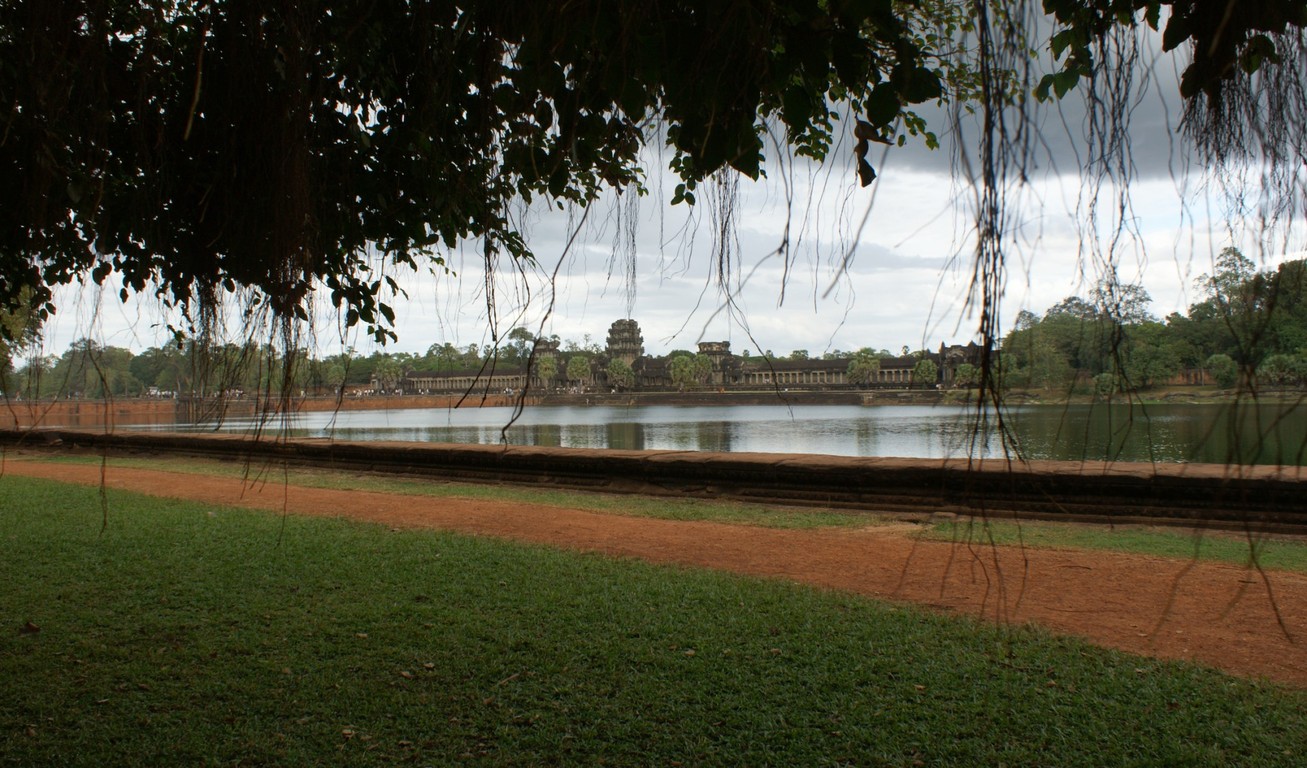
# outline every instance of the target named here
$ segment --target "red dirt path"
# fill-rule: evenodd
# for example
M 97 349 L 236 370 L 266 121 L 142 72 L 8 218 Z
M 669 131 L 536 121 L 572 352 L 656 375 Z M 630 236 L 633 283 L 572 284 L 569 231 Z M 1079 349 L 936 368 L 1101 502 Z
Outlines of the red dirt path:
M 1034 622 L 1058 632 L 1080 636 L 1101 645 L 1150 656 L 1198 661 L 1233 673 L 1307 687 L 1307 575 L 1270 571 L 1268 584 L 1255 569 L 1146 556 L 1086 551 L 1021 549 L 917 541 L 895 528 L 781 530 L 703 522 L 681 522 L 629 517 L 539 505 L 320 489 L 271 483 L 252 486 L 236 479 L 109 466 L 104 477 L 107 486 L 164 497 L 370 521 L 394 526 L 432 528 L 545 544 L 608 555 L 788 579 L 824 587 L 919 604 L 1009 623 Z M 99 485 L 100 467 L 11 459 L 4 464 L 4 473 Z M 1276 606 L 1290 636 L 1282 630 L 1274 612 Z

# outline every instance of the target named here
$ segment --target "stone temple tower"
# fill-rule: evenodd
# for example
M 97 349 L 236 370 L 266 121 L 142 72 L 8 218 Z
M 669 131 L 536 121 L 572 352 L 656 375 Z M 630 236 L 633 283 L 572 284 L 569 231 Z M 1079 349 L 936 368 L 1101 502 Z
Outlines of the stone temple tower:
M 713 370 L 712 383 L 717 384 L 724 384 L 729 380 L 728 361 L 732 361 L 729 341 L 721 341 L 719 342 L 699 342 L 698 347 L 699 353 L 708 357 L 711 361 Z
M 607 337 L 607 353 L 610 359 L 621 360 L 630 366 L 644 355 L 643 340 L 638 323 L 632 319 L 619 319 L 610 326 Z

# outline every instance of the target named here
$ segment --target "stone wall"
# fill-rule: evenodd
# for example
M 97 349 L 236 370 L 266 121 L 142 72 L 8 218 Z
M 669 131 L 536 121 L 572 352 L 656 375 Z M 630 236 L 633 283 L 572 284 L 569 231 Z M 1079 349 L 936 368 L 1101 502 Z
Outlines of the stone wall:
M 1235 529 L 1302 533 L 1307 530 L 1307 471 L 1300 467 L 1227 467 L 1223 465 L 1162 465 L 1118 463 L 968 461 L 672 451 L 627 451 L 388 442 L 345 442 L 322 439 L 256 440 L 236 435 L 69 431 L 39 432 L 0 430 L 0 444 L 41 449 L 116 454 L 186 455 L 427 477 L 443 480 L 507 483 L 653 495 L 678 495 L 888 512 L 921 519 L 938 513 L 1121 523 L 1174 523 Z

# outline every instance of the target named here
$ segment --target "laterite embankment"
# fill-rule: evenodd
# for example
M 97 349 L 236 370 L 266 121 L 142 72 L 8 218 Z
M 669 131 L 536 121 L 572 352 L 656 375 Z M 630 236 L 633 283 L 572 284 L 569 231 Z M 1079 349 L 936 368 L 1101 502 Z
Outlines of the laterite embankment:
M 430 477 L 447 480 L 545 485 L 607 492 L 691 496 L 892 512 L 922 517 L 937 513 L 1127 523 L 1158 522 L 1287 533 L 1307 533 L 1307 479 L 1300 467 L 1256 467 L 1047 461 L 1025 462 L 836 457 L 813 455 L 601 450 L 535 447 L 286 439 L 270 435 L 258 440 L 238 435 L 72 431 L 0 431 L 0 444 L 122 454 L 148 454 L 276 461 L 296 465 Z

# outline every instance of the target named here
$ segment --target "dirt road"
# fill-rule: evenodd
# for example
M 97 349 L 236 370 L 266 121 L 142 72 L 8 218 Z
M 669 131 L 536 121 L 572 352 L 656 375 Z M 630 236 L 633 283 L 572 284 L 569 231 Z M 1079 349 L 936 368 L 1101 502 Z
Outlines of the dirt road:
M 674 522 L 508 502 L 421 497 L 271 484 L 250 486 L 236 479 L 116 467 L 111 462 L 104 479 L 110 487 L 165 497 L 313 515 L 354 518 L 393 526 L 450 530 L 651 561 L 785 579 L 1013 623 L 1032 622 L 1106 646 L 1145 655 L 1197 661 L 1234 673 L 1307 687 L 1307 575 L 1280 572 L 1262 573 L 1239 567 L 1116 553 L 1026 549 L 918 541 L 898 527 L 796 531 L 702 522 Z M 4 473 L 86 484 L 101 483 L 101 467 L 9 459 Z

